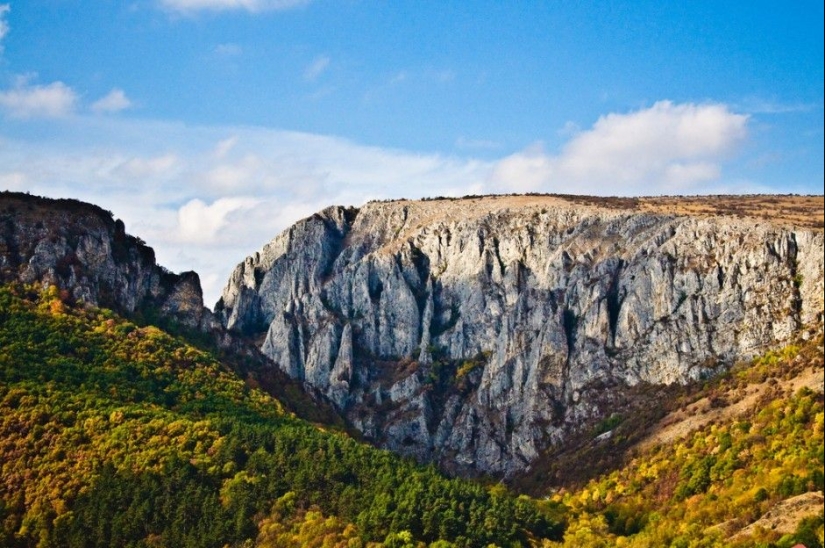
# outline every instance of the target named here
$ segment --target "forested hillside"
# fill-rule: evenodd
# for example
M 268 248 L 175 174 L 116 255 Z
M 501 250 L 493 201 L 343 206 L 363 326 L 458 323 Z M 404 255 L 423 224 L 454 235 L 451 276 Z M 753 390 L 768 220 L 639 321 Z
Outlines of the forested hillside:
M 207 353 L 152 327 L 139 327 L 106 310 L 67 304 L 56 288 L 14 285 L 0 288 L 0 523 L 0 546 L 488 546 L 735 546 L 789 547 L 800 541 L 809 548 L 823 544 L 823 392 L 795 386 L 808 373 L 822 376 L 822 338 L 766 355 L 710 382 L 679 403 L 689 411 L 702 402 L 722 412 L 684 438 L 645 445 L 625 467 L 611 471 L 580 487 L 571 486 L 548 494 L 549 501 L 512 497 L 502 488 L 446 479 L 434 471 L 356 442 L 341 433 L 324 431 L 292 416 L 273 398 L 247 385 Z M 759 400 L 742 413 L 733 400 L 758 391 Z M 622 424 L 612 431 L 620 439 Z
M 773 547 L 788 548 L 800 543 L 809 548 L 823 546 L 823 397 L 822 386 L 823 351 L 821 335 L 813 341 L 765 354 L 751 363 L 741 364 L 723 377 L 708 382 L 705 387 L 672 403 L 683 408 L 661 423 L 663 436 L 638 445 L 636 457 L 580 487 L 559 490 L 550 499 L 566 505 L 568 520 L 563 546 L 590 547 L 626 546 L 631 547 Z M 622 446 L 622 437 L 629 433 L 623 425 L 614 429 L 610 438 L 597 441 L 605 452 Z M 679 428 L 688 431 L 684 437 L 671 436 Z M 688 419 L 671 425 L 682 416 Z
M 211 356 L 153 327 L 138 327 L 107 310 L 73 305 L 53 286 L 47 290 L 15 284 L 0 288 L 0 462 L 3 470 L 0 486 L 0 546 L 364 546 L 379 542 L 387 546 L 446 546 L 527 545 L 541 538 L 561 538 L 561 525 L 549 512 L 556 506 L 545 502 L 542 510 L 530 499 L 512 497 L 502 488 L 443 478 L 434 469 L 422 467 L 294 418 L 273 398 L 247 385 Z

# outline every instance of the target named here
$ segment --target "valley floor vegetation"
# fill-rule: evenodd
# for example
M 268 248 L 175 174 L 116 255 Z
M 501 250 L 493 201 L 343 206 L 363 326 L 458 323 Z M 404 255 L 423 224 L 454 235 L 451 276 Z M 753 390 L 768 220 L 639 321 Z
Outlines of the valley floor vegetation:
M 718 398 L 759 382 L 771 386 L 750 410 L 703 425 L 684 438 L 638 450 L 625 465 L 580 485 L 558 488 L 539 498 L 514 495 L 504 487 L 442 477 L 433 467 L 423 467 L 291 415 L 275 398 L 247 384 L 209 353 L 152 326 L 141 327 L 109 311 L 73 303 L 56 288 L 10 284 L 0 290 L 0 547 L 192 546 L 285 547 L 484 547 L 488 546 L 583 547 L 736 547 L 789 548 L 799 542 L 809 548 L 823 545 L 823 512 L 812 508 L 823 490 L 823 391 L 784 389 L 785 380 L 802 370 L 823 368 L 822 338 L 765 355 L 707 383 L 705 392 Z M 804 499 L 804 511 L 786 532 L 764 516 L 785 512 Z

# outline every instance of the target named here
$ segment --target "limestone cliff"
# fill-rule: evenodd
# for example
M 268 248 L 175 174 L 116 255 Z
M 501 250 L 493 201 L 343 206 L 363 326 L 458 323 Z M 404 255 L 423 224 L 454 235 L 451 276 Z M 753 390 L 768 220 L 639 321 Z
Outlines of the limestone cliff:
M 0 281 L 38 282 L 56 285 L 67 292 L 70 298 L 94 305 L 107 307 L 130 316 L 139 314 L 162 317 L 192 329 L 204 330 L 219 326 L 210 312 L 204 307 L 199 277 L 193 272 L 174 274 L 156 264 L 154 251 L 138 238 L 126 234 L 123 221 L 113 219 L 112 214 L 96 206 L 74 200 L 54 200 L 17 193 L 3 192 L 0 196 Z
M 437 462 L 454 473 L 510 475 L 525 470 L 546 446 L 560 442 L 581 423 L 608 411 L 595 404 L 597 390 L 606 384 L 681 383 L 711 375 L 727 364 L 793 338 L 811 326 L 820 326 L 823 318 L 823 231 L 816 228 L 797 228 L 759 219 L 667 213 L 664 208 L 645 209 L 631 202 L 607 205 L 548 196 L 370 203 L 357 210 L 333 206 L 294 225 L 235 268 L 215 311 L 228 328 L 265 336 L 261 349 L 286 373 L 325 393 L 367 438 L 394 451 Z

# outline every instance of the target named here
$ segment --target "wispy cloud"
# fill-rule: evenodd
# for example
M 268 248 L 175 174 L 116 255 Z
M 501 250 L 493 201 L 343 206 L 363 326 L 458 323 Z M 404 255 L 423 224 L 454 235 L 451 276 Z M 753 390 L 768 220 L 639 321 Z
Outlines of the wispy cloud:
M 518 191 L 569 191 L 595 193 L 660 193 L 680 190 L 716 179 L 720 176 L 722 162 L 728 153 L 746 138 L 748 116 L 731 112 L 727 106 L 719 104 L 676 104 L 662 100 L 649 108 L 626 114 L 611 114 L 601 117 L 591 129 L 575 134 L 557 155 L 546 154 L 540 143 L 502 160 L 492 174 L 491 185 Z
M 0 4 L 0 55 L 2 55 L 4 48 L 3 41 L 9 32 L 10 31 L 10 27 L 6 18 L 6 17 L 10 10 L 10 4 Z
M 549 155 L 538 146 L 499 160 L 426 154 L 362 145 L 340 138 L 252 127 L 201 127 L 116 117 L 75 116 L 69 124 L 57 124 L 37 140 L 17 140 L 0 136 L 0 186 L 58 197 L 73 197 L 93 202 L 113 211 L 126 222 L 128 229 L 154 246 L 160 263 L 176 271 L 192 269 L 200 272 L 207 302 L 214 303 L 233 266 L 295 221 L 332 204 L 359 205 L 371 199 L 529 191 L 609 194 L 664 193 L 674 188 L 700 189 L 702 183 L 723 187 L 719 180 L 726 153 L 745 137 L 747 118 L 719 105 L 677 105 L 665 102 L 635 113 L 604 115 L 592 128 L 576 133 L 558 155 Z M 731 191 L 754 191 L 753 185 L 744 182 L 723 186 Z
M 57 81 L 47 85 L 29 85 L 30 76 L 19 77 L 14 87 L 0 92 L 0 107 L 10 116 L 16 118 L 55 118 L 64 117 L 74 112 L 78 101 L 78 97 L 74 90 L 62 82 Z
M 581 132 L 581 127 L 576 123 L 572 121 L 566 121 L 564 125 L 555 132 L 560 136 L 563 137 L 572 137 Z
M 114 173 L 128 180 L 135 182 L 151 178 L 156 179 L 173 171 L 181 165 L 181 161 L 174 153 L 169 153 L 158 156 L 152 157 L 133 157 L 125 160 L 114 169 Z
M 241 55 L 243 52 L 243 48 L 239 45 L 235 43 L 224 43 L 222 44 L 218 44 L 213 50 L 216 55 L 220 57 L 235 57 Z
M 464 137 L 459 137 L 455 143 L 455 147 L 463 149 L 477 149 L 492 150 L 501 148 L 501 143 L 497 141 L 484 139 L 472 139 Z
M 407 80 L 410 74 L 406 71 L 399 71 L 390 78 L 388 82 L 391 85 L 399 84 Z
M 185 13 L 191 13 L 201 11 L 217 11 L 244 10 L 250 12 L 277 11 L 286 10 L 303 6 L 309 4 L 312 0 L 160 0 L 161 5 L 166 8 L 175 11 Z
M 128 98 L 123 90 L 116 88 L 114 88 L 105 96 L 94 102 L 90 107 L 93 112 L 100 114 L 116 113 L 129 108 L 133 106 L 132 101 Z
M 823 104 L 796 102 L 785 102 L 760 98 L 751 97 L 744 100 L 738 106 L 742 111 L 754 114 L 780 114 L 809 112 L 823 108 Z
M 35 142 L 4 139 L 0 151 L 0 184 L 6 187 L 56 197 L 73 197 L 90 201 L 111 210 L 126 222 L 128 229 L 155 246 L 160 263 L 176 271 L 194 269 L 200 273 L 208 304 L 213 304 L 234 265 L 297 220 L 332 204 L 359 205 L 376 198 L 458 195 L 479 192 L 493 165 L 489 162 L 365 146 L 340 138 L 251 127 L 195 127 L 114 117 L 76 117 L 69 125 L 55 126 L 55 135 Z
M 303 76 L 306 81 L 313 82 L 317 80 L 328 68 L 330 64 L 330 57 L 323 55 L 315 58 L 304 70 Z
M 222 159 L 226 157 L 236 145 L 239 139 L 237 135 L 232 136 L 218 142 L 215 147 L 213 151 L 214 157 L 217 159 Z
M 0 188 L 13 191 L 23 191 L 27 189 L 27 185 L 29 182 L 27 175 L 22 172 L 10 172 L 0 174 Z
M 447 86 L 453 84 L 457 78 L 456 73 L 448 69 L 441 69 L 426 68 L 414 70 L 406 69 L 387 74 L 364 91 L 363 96 L 364 102 L 369 103 L 377 100 L 381 100 L 401 89 L 411 90 L 415 88 L 422 89 L 427 88 L 432 89 L 436 86 Z
M 448 69 L 439 70 L 432 73 L 432 77 L 437 81 L 443 83 L 451 82 L 455 80 L 456 76 L 455 72 Z

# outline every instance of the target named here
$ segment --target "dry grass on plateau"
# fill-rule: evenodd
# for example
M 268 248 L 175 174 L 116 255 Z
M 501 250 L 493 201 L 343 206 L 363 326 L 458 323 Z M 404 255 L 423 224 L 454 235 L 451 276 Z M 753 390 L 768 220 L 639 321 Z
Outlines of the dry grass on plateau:
M 729 215 L 744 218 L 760 219 L 782 225 L 822 229 L 825 222 L 825 199 L 821 196 L 769 195 L 750 195 L 746 196 L 710 196 L 643 198 L 639 200 L 641 210 L 686 215 L 706 216 Z
M 482 216 L 501 209 L 532 207 L 547 208 L 576 206 L 656 213 L 661 214 L 706 217 L 726 216 L 764 221 L 783 226 L 819 229 L 825 228 L 825 198 L 821 195 L 813 196 L 791 195 L 722 195 L 635 197 L 606 197 L 548 194 L 468 196 L 460 198 L 448 198 L 440 197 L 422 200 L 397 200 L 410 206 L 436 210 L 439 216 L 452 211 L 461 218 Z M 433 208 L 438 202 L 438 210 Z

